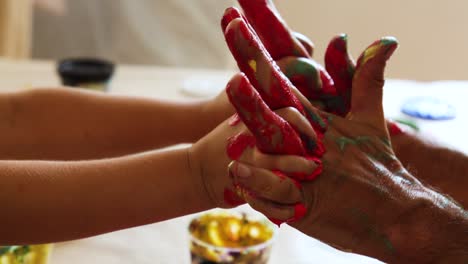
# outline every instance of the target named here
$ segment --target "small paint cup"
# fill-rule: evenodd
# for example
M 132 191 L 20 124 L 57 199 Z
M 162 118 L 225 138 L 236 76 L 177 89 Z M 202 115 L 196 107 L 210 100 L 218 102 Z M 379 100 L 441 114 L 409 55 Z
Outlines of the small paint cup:
M 190 240 L 191 264 L 219 263 L 228 264 L 266 264 L 270 257 L 271 250 L 278 228 L 265 218 L 254 217 L 236 213 L 229 211 L 217 211 L 203 214 L 192 220 L 189 226 Z
M 48 264 L 52 250 L 53 244 L 45 244 L 43 245 L 19 246 L 6 246 L 0 247 L 0 264 L 15 264 L 19 263 L 26 264 Z
M 60 61 L 57 66 L 57 71 L 61 79 L 63 85 L 71 87 L 76 87 L 98 91 L 107 91 L 111 79 L 115 69 L 115 65 L 111 62 L 104 60 L 92 58 L 74 58 L 72 59 L 65 59 Z

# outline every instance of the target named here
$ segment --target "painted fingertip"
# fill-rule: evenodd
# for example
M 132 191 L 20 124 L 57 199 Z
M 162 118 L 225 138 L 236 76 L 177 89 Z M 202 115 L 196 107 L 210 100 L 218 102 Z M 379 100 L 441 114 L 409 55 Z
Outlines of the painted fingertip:
M 292 173 L 291 176 L 293 178 L 300 181 L 310 181 L 314 180 L 323 173 L 323 164 L 321 160 L 315 157 L 306 157 L 306 159 L 314 163 L 315 163 L 316 168 L 314 169 L 312 173 Z
M 391 136 L 395 136 L 400 135 L 404 133 L 403 129 L 395 122 L 388 121 L 388 125 L 389 133 Z
M 318 158 L 309 157 L 305 157 L 307 158 L 304 158 L 308 164 L 309 168 L 311 168 L 311 171 L 314 171 L 320 166 L 321 162 Z
M 330 45 L 333 45 L 333 49 L 334 48 L 342 53 L 347 53 L 348 37 L 348 35 L 343 33 L 338 35 L 331 40 Z
M 345 43 L 347 43 L 348 39 L 348 35 L 346 33 L 342 33 L 337 36 Z
M 369 61 L 380 53 L 380 51 L 383 51 L 384 56 L 385 60 L 388 60 L 397 48 L 398 46 L 398 42 L 396 38 L 392 37 L 385 37 L 378 40 L 373 43 L 368 47 L 366 49 L 361 55 L 358 60 L 357 67 L 359 67 Z
M 382 38 L 381 39 L 380 41 L 382 45 L 386 46 L 398 44 L 398 40 L 395 37 L 391 36 L 387 36 Z
M 223 32 L 225 31 L 228 26 L 230 22 L 237 18 L 242 18 L 242 14 L 241 13 L 237 8 L 233 7 L 230 7 L 225 10 L 225 11 L 221 21 L 221 25 Z
M 319 176 L 322 174 L 323 170 L 323 164 L 321 160 L 317 158 L 313 157 L 311 157 L 307 158 L 314 162 L 317 166 L 317 167 L 311 174 L 307 175 L 308 176 L 304 179 L 309 181 L 314 180 Z
M 297 221 L 303 218 L 307 213 L 307 209 L 305 205 L 301 203 L 299 203 L 294 206 L 294 216 L 286 222 L 291 223 L 292 223 Z
M 386 47 L 385 54 L 385 59 L 387 60 L 391 57 L 398 47 L 399 45 L 398 40 L 394 37 L 385 37 L 381 39 L 381 44 Z

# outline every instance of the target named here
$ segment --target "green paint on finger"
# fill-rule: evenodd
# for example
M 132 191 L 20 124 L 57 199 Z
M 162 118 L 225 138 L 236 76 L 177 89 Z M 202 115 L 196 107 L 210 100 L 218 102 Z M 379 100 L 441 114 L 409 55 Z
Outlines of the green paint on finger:
M 380 40 L 380 43 L 385 46 L 392 45 L 396 44 L 398 42 L 396 38 L 392 37 L 385 37 Z
M 311 121 L 319 125 L 321 127 L 319 128 L 326 129 L 327 127 L 327 126 L 323 119 L 317 114 L 313 111 L 305 106 L 304 106 L 307 115 Z

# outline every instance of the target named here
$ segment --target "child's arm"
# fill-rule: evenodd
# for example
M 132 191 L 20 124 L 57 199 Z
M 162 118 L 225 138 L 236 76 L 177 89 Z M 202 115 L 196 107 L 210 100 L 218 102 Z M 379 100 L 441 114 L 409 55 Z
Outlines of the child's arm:
M 0 193 L 1 210 L 0 225 L 0 244 L 33 244 L 68 240 L 86 237 L 126 228 L 152 223 L 211 208 L 211 204 L 206 194 L 200 177 L 192 173 L 187 148 L 169 151 L 153 152 L 120 158 L 77 162 L 23 161 L 0 161 L 1 176 Z
M 234 126 L 227 120 L 192 146 L 173 150 L 163 150 L 116 158 L 87 161 L 0 161 L 0 200 L 1 208 L 0 227 L 0 244 L 13 245 L 44 243 L 76 239 L 160 221 L 216 207 L 229 208 L 235 206 L 232 199 L 237 198 L 236 202 L 245 203 L 240 197 L 236 197 L 235 188 L 228 174 L 228 165 L 231 160 L 227 150 L 232 140 L 241 136 L 250 136 L 242 122 Z M 312 172 L 316 167 L 315 163 L 300 157 L 261 154 L 253 145 L 242 149 L 242 157 L 245 161 L 292 172 Z M 273 192 L 291 194 L 298 199 L 300 192 L 292 180 L 279 178 L 271 173 L 269 179 L 260 181 L 252 179 L 258 186 L 268 186 L 272 180 L 282 182 Z M 307 122 L 297 118 L 300 114 L 286 112 L 280 115 L 300 129 L 307 127 Z
M 68 89 L 39 89 L 16 93 L 0 94 L 0 159 L 9 159 L 74 160 L 104 158 L 145 151 L 178 143 L 189 143 L 194 142 L 210 131 L 225 119 L 233 112 L 224 95 L 212 100 L 193 102 L 171 102 L 152 99 L 135 98 L 120 96 L 113 96 Z

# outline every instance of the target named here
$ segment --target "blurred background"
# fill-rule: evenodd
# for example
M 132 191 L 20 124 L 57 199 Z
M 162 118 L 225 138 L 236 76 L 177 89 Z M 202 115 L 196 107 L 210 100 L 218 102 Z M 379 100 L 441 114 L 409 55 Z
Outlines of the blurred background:
M 55 60 L 67 57 L 88 56 L 105 58 L 122 64 L 146 64 L 181 67 L 224 68 L 235 67 L 224 41 L 218 23 L 225 8 L 236 3 L 232 0 L 70 0 L 0 0 L 0 56 L 21 59 Z M 327 42 L 336 34 L 343 32 L 349 34 L 350 47 L 355 59 L 369 43 L 382 36 L 393 35 L 399 39 L 401 46 L 393 58 L 388 73 L 390 78 L 421 80 L 455 80 L 468 79 L 468 53 L 464 49 L 468 47 L 467 16 L 468 0 L 437 1 L 433 0 L 403 0 L 383 1 L 361 0 L 351 1 L 329 0 L 294 0 L 282 1 L 276 0 L 276 4 L 291 28 L 310 37 L 316 44 L 315 56 L 321 63 Z

